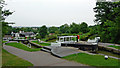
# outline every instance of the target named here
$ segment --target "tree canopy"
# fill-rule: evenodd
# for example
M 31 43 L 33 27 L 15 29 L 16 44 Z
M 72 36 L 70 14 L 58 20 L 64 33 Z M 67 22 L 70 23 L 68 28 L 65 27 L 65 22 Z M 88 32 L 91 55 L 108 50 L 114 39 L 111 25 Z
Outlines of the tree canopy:
M 44 25 L 38 29 L 39 33 L 39 35 L 42 37 L 40 38 L 45 38 L 45 37 L 47 34 L 47 27 Z
M 58 31 L 58 27 L 53 26 L 48 29 L 49 33 L 56 33 L 54 32 Z
M 3 35 L 7 33 L 9 28 L 11 27 L 8 26 L 8 22 L 4 22 L 7 17 L 13 13 L 13 12 L 8 11 L 10 10 L 2 10 L 5 4 L 5 1 L 1 0 L 0 1 L 0 23 L 2 23 L 2 36 L 5 36 Z
M 119 36 L 120 38 L 119 34 L 120 36 L 120 10 L 119 12 L 120 8 L 120 1 L 118 2 L 98 2 L 96 3 L 96 7 L 94 8 L 94 12 L 96 12 L 95 18 L 96 17 L 95 21 L 100 25 L 99 28 L 98 33 L 100 37 L 101 35 L 101 41 L 104 42 L 109 42 L 120 43 L 119 40 L 120 42 Z
M 60 28 L 60 32 L 63 33 L 69 33 L 69 25 L 67 24 L 63 24 L 65 25 L 61 25 Z
M 81 23 L 79 28 L 81 32 L 85 33 L 89 31 L 89 29 L 87 23 L 83 22 Z

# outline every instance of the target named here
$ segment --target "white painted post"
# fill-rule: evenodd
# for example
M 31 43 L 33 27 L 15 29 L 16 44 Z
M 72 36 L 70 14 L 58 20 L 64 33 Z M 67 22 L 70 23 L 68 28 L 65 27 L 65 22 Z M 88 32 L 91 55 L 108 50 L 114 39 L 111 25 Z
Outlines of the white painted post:
M 74 36 L 74 40 L 75 42 L 75 38 Z
M 69 40 L 70 42 L 70 38 L 69 36 Z
M 60 36 L 59 38 L 59 43 L 60 41 Z
M 31 43 L 29 47 L 30 49 L 31 47 Z
M 66 42 L 66 38 L 65 36 L 65 40 Z
M 29 47 L 30 43 L 28 43 L 27 47 Z

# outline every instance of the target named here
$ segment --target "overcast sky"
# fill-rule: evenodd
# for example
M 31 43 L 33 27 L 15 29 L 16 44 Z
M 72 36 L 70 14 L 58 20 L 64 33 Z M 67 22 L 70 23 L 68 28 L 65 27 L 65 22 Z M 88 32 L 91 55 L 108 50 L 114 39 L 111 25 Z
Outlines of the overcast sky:
M 7 18 L 6 21 L 10 22 L 14 22 L 16 23 L 12 26 L 40 26 L 44 25 L 49 26 L 59 26 L 65 24 L 65 23 L 70 24 L 73 22 L 78 23 L 85 22 L 89 25 L 93 25 L 95 24 L 93 20 L 96 18 L 94 16 L 95 14 L 93 10 L 93 8 L 94 8 L 96 4 L 96 0 L 5 0 L 7 5 L 6 5 L 5 9 L 10 9 L 11 11 L 15 11 L 12 15 Z

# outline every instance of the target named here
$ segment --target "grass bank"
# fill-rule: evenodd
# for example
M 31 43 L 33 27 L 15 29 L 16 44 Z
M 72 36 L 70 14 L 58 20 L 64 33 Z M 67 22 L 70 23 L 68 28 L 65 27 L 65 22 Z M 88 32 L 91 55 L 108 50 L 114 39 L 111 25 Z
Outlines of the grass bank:
M 78 53 L 80 54 L 75 54 L 64 57 L 63 58 L 71 61 L 75 61 L 80 63 L 85 64 L 92 66 L 118 66 L 118 60 L 116 59 L 110 58 L 107 60 L 104 59 L 104 56 L 98 55 L 91 55 L 83 53 Z
M 33 49 L 28 47 L 21 43 L 13 42 L 9 43 L 6 44 L 6 45 L 15 47 L 20 49 L 24 49 L 23 50 L 32 52 L 33 51 L 40 51 L 41 48 L 37 48 Z
M 2 43 L 8 42 L 6 41 L 2 41 Z
M 3 49 L 2 50 L 2 64 L 3 68 L 5 67 L 3 66 L 23 66 L 22 68 L 24 68 L 25 65 L 26 66 L 33 66 L 33 64 L 25 60 L 14 55 L 10 53 Z M 11 67 L 11 68 L 12 68 L 13 67 Z M 25 67 L 26 68 L 28 67 Z
M 120 46 L 109 45 L 108 47 L 112 47 L 118 49 L 120 49 Z
M 99 53 L 107 55 L 116 57 L 120 58 L 120 56 L 118 54 L 114 54 L 114 53 L 102 50 L 98 50 L 97 53 Z
M 38 44 L 42 46 L 50 46 L 50 43 L 40 43 L 37 41 L 31 41 L 34 43 Z

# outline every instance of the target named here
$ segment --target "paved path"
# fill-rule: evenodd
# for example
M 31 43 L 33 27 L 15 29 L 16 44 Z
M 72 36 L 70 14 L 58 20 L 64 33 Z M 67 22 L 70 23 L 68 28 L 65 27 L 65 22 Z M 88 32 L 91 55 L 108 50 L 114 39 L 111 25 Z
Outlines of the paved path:
M 105 43 L 99 42 L 99 45 L 109 46 L 110 45 L 120 46 L 120 44 L 116 44 L 110 43 Z
M 76 62 L 70 61 L 65 60 L 60 58 L 55 57 L 48 53 L 40 51 L 34 52 L 30 52 L 26 51 L 13 47 L 4 45 L 4 47 L 3 45 L 4 49 L 13 54 L 20 57 L 21 58 L 22 58 L 30 62 L 35 66 L 86 66 L 88 65 L 84 65 Z

